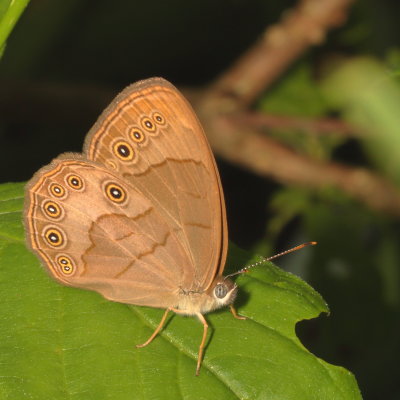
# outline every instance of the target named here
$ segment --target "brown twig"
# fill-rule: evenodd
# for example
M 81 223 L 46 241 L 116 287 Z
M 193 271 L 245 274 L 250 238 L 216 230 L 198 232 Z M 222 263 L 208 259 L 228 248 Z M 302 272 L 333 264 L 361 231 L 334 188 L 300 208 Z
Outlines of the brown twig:
M 292 149 L 254 130 L 243 128 L 226 116 L 222 116 L 213 119 L 211 124 L 207 124 L 206 130 L 211 133 L 210 138 L 213 149 L 221 156 L 231 162 L 242 166 L 260 175 L 272 178 L 282 183 L 312 188 L 336 187 L 373 209 L 400 216 L 400 191 L 382 177 L 375 173 L 363 168 L 356 168 L 332 162 L 331 163 L 321 162 L 299 154 Z
M 223 76 L 207 89 L 202 98 L 197 103 L 197 109 L 205 126 L 213 148 L 220 156 L 232 162 L 243 166 L 261 175 L 271 177 L 282 183 L 315 188 L 336 187 L 372 208 L 400 216 L 400 193 L 395 186 L 375 173 L 362 168 L 355 168 L 335 163 L 323 163 L 301 155 L 277 141 L 262 134 L 264 127 L 290 126 L 320 132 L 333 131 L 348 135 L 356 133 L 354 129 L 337 120 L 321 120 L 312 122 L 294 118 L 261 115 L 248 111 L 250 104 L 297 58 L 312 45 L 320 43 L 323 39 L 327 30 L 343 22 L 353 0 L 301 0 L 296 8 L 286 13 L 281 22 L 266 31 L 264 37 L 236 62 Z
M 284 72 L 286 68 L 312 45 L 320 44 L 324 40 L 327 30 L 340 25 L 345 21 L 349 8 L 354 0 L 301 0 L 296 8 L 285 12 L 281 21 L 277 24 L 267 29 L 261 39 L 235 62 L 233 66 L 222 75 L 209 90 L 215 94 L 232 97 L 242 107 L 250 104 Z
M 249 111 L 230 116 L 232 120 L 242 126 L 257 130 L 268 129 L 284 130 L 288 129 L 321 134 L 332 133 L 339 134 L 346 137 L 351 137 L 356 136 L 359 134 L 356 127 L 354 127 L 343 121 L 333 118 L 324 118 L 316 119 L 297 117 L 282 115 L 275 115 Z

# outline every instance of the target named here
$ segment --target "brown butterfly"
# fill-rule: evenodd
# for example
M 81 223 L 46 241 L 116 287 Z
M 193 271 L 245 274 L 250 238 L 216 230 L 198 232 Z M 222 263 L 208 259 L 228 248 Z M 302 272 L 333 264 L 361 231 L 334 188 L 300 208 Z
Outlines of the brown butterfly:
M 162 328 L 169 311 L 184 315 L 196 315 L 203 325 L 203 334 L 198 353 L 196 376 L 200 369 L 208 326 L 203 314 L 228 305 L 234 317 L 240 319 L 232 305 L 237 293 L 237 286 L 227 277 L 222 276 L 226 258 L 228 237 L 224 197 L 216 164 L 204 132 L 192 108 L 176 88 L 164 79 L 154 78 L 134 83 L 121 92 L 100 117 L 86 137 L 83 153 L 64 153 L 37 172 L 27 185 L 24 215 L 27 241 L 51 275 L 62 284 L 96 291 L 112 301 L 166 309 L 159 325 L 147 341 L 136 347 L 143 347 L 150 343 Z
M 140 347 L 149 344 L 161 329 L 169 311 L 185 315 L 196 315 L 204 326 L 195 374 L 199 373 L 208 326 L 203 314 L 230 304 L 233 315 L 239 319 L 232 305 L 237 292 L 236 284 L 222 276 L 226 258 L 228 237 L 224 198 L 216 164 L 203 130 L 192 108 L 176 88 L 164 79 L 153 78 L 138 82 L 126 88 L 102 114 L 87 136 L 82 154 L 70 153 L 62 154 L 35 174 L 26 187 L 25 222 L 27 241 L 53 277 L 63 284 L 97 291 L 109 300 L 126 303 L 167 309 L 154 334 Z

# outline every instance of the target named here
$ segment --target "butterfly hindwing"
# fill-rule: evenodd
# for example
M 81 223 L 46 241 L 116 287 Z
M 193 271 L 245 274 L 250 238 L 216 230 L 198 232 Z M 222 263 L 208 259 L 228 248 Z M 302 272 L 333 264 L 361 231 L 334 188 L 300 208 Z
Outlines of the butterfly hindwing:
M 173 305 L 174 291 L 190 279 L 193 272 L 188 269 L 189 260 L 176 235 L 171 231 L 152 203 L 126 181 L 104 168 L 89 161 L 74 159 L 69 155 L 65 155 L 38 172 L 32 180 L 27 190 L 29 201 L 27 206 L 26 223 L 30 243 L 33 249 L 40 257 L 53 277 L 65 284 L 95 290 L 112 300 L 134 304 L 164 307 Z

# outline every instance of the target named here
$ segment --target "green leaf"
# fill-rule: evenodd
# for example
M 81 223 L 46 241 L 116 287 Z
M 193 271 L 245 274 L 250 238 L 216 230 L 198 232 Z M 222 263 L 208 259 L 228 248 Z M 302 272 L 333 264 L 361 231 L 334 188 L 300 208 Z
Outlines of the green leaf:
M 193 318 L 173 316 L 159 336 L 147 347 L 139 349 L 134 345 L 145 341 L 157 325 L 164 310 L 133 306 L 106 301 L 97 293 L 61 286 L 48 277 L 36 258 L 25 247 L 21 217 L 23 189 L 21 184 L 0 185 L 0 313 L 2 320 L 0 326 L 0 398 L 21 399 L 188 399 L 333 399 L 361 399 L 354 376 L 343 368 L 330 365 L 308 352 L 295 335 L 295 324 L 300 320 L 313 318 L 329 310 L 321 296 L 300 279 L 277 268 L 269 263 L 237 279 L 240 291 L 236 304 L 241 314 L 246 316 L 248 320 L 236 320 L 227 309 L 207 315 L 211 330 L 200 375 L 195 377 L 196 358 L 202 331 L 202 325 Z M 233 247 L 230 252 L 229 265 L 238 268 L 254 258 Z
M 295 64 L 285 76 L 285 78 L 278 81 L 266 92 L 259 102 L 258 109 L 268 114 L 272 114 L 276 116 L 280 115 L 281 125 L 282 126 L 268 129 L 268 135 L 283 143 L 295 148 L 297 152 L 305 154 L 315 159 L 324 160 L 329 160 L 333 150 L 343 143 L 344 139 L 343 135 L 314 135 L 307 121 L 318 120 L 319 117 L 324 117 L 330 111 L 319 86 L 316 84 L 312 69 L 310 64 L 303 61 Z M 297 124 L 291 126 L 288 122 L 297 120 Z
M 280 80 L 273 86 L 272 86 L 261 100 L 259 106 L 260 109 L 268 113 L 273 113 L 282 115 L 303 116 L 315 117 L 323 115 L 327 110 L 327 106 L 322 95 L 319 87 L 315 84 L 315 80 L 312 69 L 309 63 L 303 62 L 299 62 L 285 75 L 285 79 Z
M 5 44 L 6 40 L 20 16 L 29 2 L 29 0 L 14 0 L 16 1 L 8 0 L 0 0 L 0 49 L 2 49 Z
M 335 69 L 325 80 L 322 86 L 328 102 L 340 109 L 346 119 L 355 126 L 359 126 L 366 134 L 360 135 L 359 139 L 370 158 L 378 168 L 399 185 L 400 181 L 400 166 L 398 161 L 400 156 L 400 138 L 398 132 L 398 128 L 400 124 L 400 116 L 398 111 L 400 106 L 400 85 L 395 76 L 388 74 L 387 67 L 374 58 L 364 57 L 356 57 L 338 65 Z

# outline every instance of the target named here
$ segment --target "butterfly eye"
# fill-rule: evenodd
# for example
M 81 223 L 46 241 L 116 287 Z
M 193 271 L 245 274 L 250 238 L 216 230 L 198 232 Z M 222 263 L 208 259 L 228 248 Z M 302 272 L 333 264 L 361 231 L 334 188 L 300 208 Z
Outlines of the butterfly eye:
M 214 293 L 215 297 L 219 299 L 223 299 L 227 294 L 228 293 L 228 289 L 226 285 L 224 284 L 217 284 L 214 290 Z

